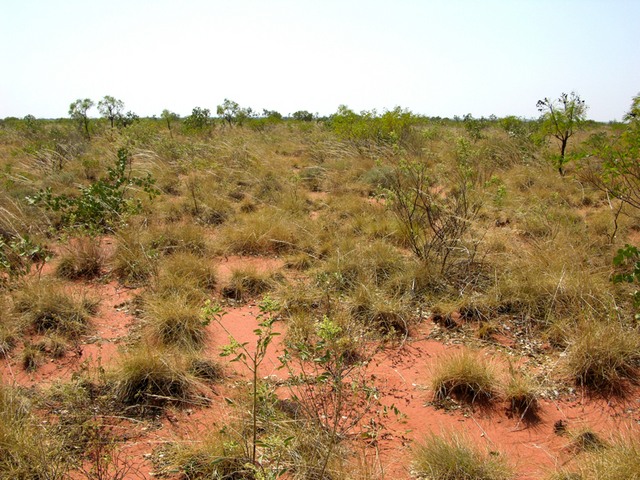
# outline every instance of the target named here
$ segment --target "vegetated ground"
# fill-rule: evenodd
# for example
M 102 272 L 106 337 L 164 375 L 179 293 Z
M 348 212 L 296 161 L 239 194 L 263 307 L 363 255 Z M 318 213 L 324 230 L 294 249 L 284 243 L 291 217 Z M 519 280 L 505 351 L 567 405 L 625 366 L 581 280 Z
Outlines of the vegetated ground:
M 4 271 L 1 333 L 0 478 L 251 478 L 403 478 L 443 478 L 421 467 L 418 450 L 432 434 L 446 439 L 457 433 L 487 459 L 505 460 L 516 478 L 547 478 L 575 473 L 581 478 L 596 478 L 598 458 L 624 441 L 636 446 L 640 413 L 637 380 L 640 341 L 629 286 L 611 283 L 617 249 L 640 238 L 638 212 L 608 194 L 592 176 L 595 168 L 568 163 L 564 177 L 550 164 L 557 145 L 536 136 L 536 123 L 494 121 L 474 130 L 461 123 L 407 116 L 397 116 L 390 132 L 356 115 L 354 130 L 341 129 L 340 116 L 333 123 L 282 121 L 177 133 L 149 119 L 117 131 L 95 121 L 93 138 L 87 139 L 63 120 L 24 125 L 20 120 L 4 120 L 0 133 L 3 184 L 0 215 Z M 273 318 L 273 338 L 258 369 L 259 393 L 252 398 L 251 356 L 255 354 L 260 321 Z M 575 153 L 589 153 L 595 135 L 612 136 L 614 127 L 592 124 L 572 142 Z M 119 156 L 127 161 L 122 182 L 91 191 Z M 249 365 L 220 354 L 231 340 L 246 346 Z M 203 314 L 206 305 L 219 305 L 225 315 Z M 146 176 L 154 180 L 152 196 L 143 190 Z M 252 459 L 254 415 L 258 445 Z M 264 297 L 278 303 L 265 311 Z M 36 197 L 51 187 L 49 200 Z M 471 478 L 510 478 L 487 474 Z M 281 367 L 285 355 L 292 370 Z

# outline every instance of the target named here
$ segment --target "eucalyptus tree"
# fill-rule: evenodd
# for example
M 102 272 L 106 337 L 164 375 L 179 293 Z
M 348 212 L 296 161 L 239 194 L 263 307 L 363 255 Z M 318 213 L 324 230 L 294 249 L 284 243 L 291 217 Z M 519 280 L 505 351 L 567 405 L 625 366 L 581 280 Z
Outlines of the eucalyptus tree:
M 84 129 L 86 136 L 90 139 L 89 123 L 89 119 L 87 114 L 88 110 L 92 108 L 95 104 L 91 99 L 88 98 L 84 99 L 79 99 L 74 102 L 70 104 L 69 113 L 70 117 L 78 123 L 79 128 Z
M 106 95 L 103 99 L 98 102 L 98 109 L 100 113 L 104 118 L 108 118 L 110 121 L 112 129 L 116 121 L 121 117 L 124 110 L 124 103 L 120 100 L 114 98 L 114 97 Z
M 564 176 L 563 166 L 566 162 L 565 154 L 568 141 L 582 126 L 586 118 L 587 107 L 584 101 L 574 91 L 569 94 L 562 93 L 558 99 L 552 100 L 545 98 L 537 102 L 537 108 L 541 112 L 542 128 L 542 132 L 547 135 L 551 135 L 559 140 L 561 144 L 560 154 L 556 162 L 560 174 Z

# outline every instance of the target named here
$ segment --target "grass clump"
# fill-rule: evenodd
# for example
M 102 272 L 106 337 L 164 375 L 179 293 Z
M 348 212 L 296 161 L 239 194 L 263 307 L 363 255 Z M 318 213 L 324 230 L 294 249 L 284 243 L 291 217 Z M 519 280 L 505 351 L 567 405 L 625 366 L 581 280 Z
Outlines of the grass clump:
M 55 332 L 67 338 L 75 338 L 86 333 L 90 330 L 90 317 L 96 314 L 98 301 L 85 296 L 78 298 L 66 292 L 63 286 L 56 282 L 35 280 L 27 283 L 14 293 L 14 310 L 21 315 L 26 326 L 40 333 L 45 332 Z
M 195 300 L 198 296 L 202 297 L 208 292 L 212 291 L 216 284 L 217 280 L 217 274 L 215 268 L 193 253 L 183 253 L 185 252 L 172 255 L 164 259 L 160 265 L 154 282 L 154 289 L 157 294 L 161 296 L 170 296 L 188 293 Z
M 227 284 L 222 288 L 221 292 L 224 297 L 230 299 L 237 301 L 244 301 L 251 297 L 265 293 L 273 289 L 283 277 L 278 272 L 270 271 L 260 271 L 254 266 L 233 268 L 231 277 Z
M 488 401 L 495 395 L 497 379 L 494 365 L 483 358 L 477 353 L 466 349 L 442 359 L 433 366 L 431 384 L 436 399 L 443 400 L 452 396 L 471 402 L 478 400 Z
M 134 406 L 140 406 L 144 411 L 146 407 L 158 408 L 170 403 L 182 403 L 190 400 L 195 389 L 195 381 L 188 373 L 183 357 L 162 349 L 154 349 L 147 346 L 142 346 L 130 352 L 121 359 L 119 367 L 112 374 L 114 385 L 114 392 L 117 399 L 125 405 Z
M 208 358 L 197 356 L 193 356 L 188 361 L 188 372 L 196 378 L 201 380 L 205 380 L 213 382 L 221 381 L 225 376 L 224 368 L 218 363 Z
M 594 321 L 583 327 L 576 330 L 571 340 L 565 361 L 564 368 L 569 378 L 578 384 L 594 391 L 606 390 L 621 393 L 625 381 L 637 381 L 638 367 L 640 360 L 640 337 L 636 332 L 624 328 L 617 323 L 611 323 L 601 324 Z
M 352 313 L 354 317 L 364 322 L 367 327 L 384 335 L 407 335 L 411 321 L 411 314 L 406 302 L 402 301 L 401 299 L 389 298 L 373 286 L 360 285 L 354 293 L 352 309 Z
M 15 347 L 17 343 L 18 338 L 19 330 L 16 326 L 10 323 L 2 323 L 0 326 L 0 358 L 7 356 Z
M 440 435 L 431 434 L 418 444 L 414 451 L 413 469 L 418 477 L 433 480 L 505 480 L 514 478 L 513 470 L 507 462 L 504 456 L 497 452 L 484 451 L 459 434 L 451 433 L 444 433 Z
M 162 230 L 156 238 L 152 242 L 152 246 L 160 252 L 165 254 L 190 253 L 199 256 L 204 256 L 208 251 L 208 247 L 203 228 L 192 223 L 184 223 L 186 224 L 175 226 L 177 225 L 170 226 Z
M 156 252 L 143 240 L 138 232 L 127 230 L 120 232 L 117 241 L 115 251 L 111 259 L 111 271 L 123 284 L 136 286 L 145 284 L 149 279 L 155 270 L 155 262 Z
M 0 478 L 7 479 L 32 480 L 66 478 L 68 468 L 62 450 L 61 442 L 54 436 L 49 434 L 32 415 L 28 401 L 14 388 L 0 385 Z
M 25 342 L 24 347 L 21 353 L 21 362 L 25 370 L 29 372 L 33 372 L 37 370 L 44 362 L 44 350 L 45 352 L 44 344 L 41 343 L 33 344 L 30 342 Z
M 168 454 L 170 461 L 167 470 L 179 469 L 190 479 L 211 479 L 215 478 L 244 479 L 254 479 L 256 470 L 249 467 L 251 463 L 250 457 L 246 453 L 241 445 L 227 434 L 223 432 L 216 432 L 207 436 L 202 442 L 185 444 L 179 443 L 172 444 L 169 449 Z
M 613 440 L 610 445 L 597 448 L 581 458 L 579 474 L 579 478 L 603 480 L 640 479 L 640 443 L 637 436 L 625 438 L 621 436 Z
M 101 249 L 99 239 L 93 238 L 89 236 L 82 236 L 71 241 L 61 256 L 60 262 L 56 268 L 55 273 L 58 277 L 71 280 L 81 278 L 91 279 L 100 275 L 104 265 L 105 259 Z
M 539 406 L 538 401 L 541 391 L 539 383 L 531 376 L 525 373 L 517 373 L 512 363 L 509 366 L 509 378 L 504 387 L 504 398 L 510 405 L 511 411 L 519 415 L 523 418 L 526 416 L 535 417 Z
M 186 297 L 177 294 L 166 297 L 154 296 L 148 300 L 144 309 L 144 315 L 149 339 L 159 345 L 175 347 L 189 350 L 202 348 L 206 342 L 207 336 L 206 327 L 202 320 L 199 307 Z

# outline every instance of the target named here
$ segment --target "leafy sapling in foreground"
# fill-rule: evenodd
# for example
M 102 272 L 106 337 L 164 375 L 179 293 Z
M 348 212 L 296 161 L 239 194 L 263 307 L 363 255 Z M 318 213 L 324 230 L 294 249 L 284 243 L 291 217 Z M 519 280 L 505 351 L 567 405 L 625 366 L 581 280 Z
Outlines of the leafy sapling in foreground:
M 202 312 L 205 325 L 212 321 L 216 322 L 229 336 L 231 343 L 223 347 L 220 356 L 232 356 L 231 362 L 241 362 L 248 368 L 252 375 L 252 446 L 251 461 L 252 465 L 256 466 L 256 449 L 259 444 L 257 423 L 259 398 L 258 379 L 258 369 L 266 357 L 268 347 L 274 338 L 281 334 L 273 331 L 273 325 L 276 319 L 275 315 L 280 309 L 279 303 L 266 296 L 259 305 L 260 312 L 258 316 L 258 328 L 254 330 L 256 337 L 255 349 L 251 351 L 249 342 L 239 343 L 228 330 L 221 321 L 222 317 L 226 314 L 219 305 L 212 305 L 208 300 Z
M 379 420 L 391 411 L 399 417 L 403 416 L 394 405 L 377 410 L 380 405 L 379 393 L 366 374 L 366 364 L 371 355 L 364 355 L 362 347 L 351 343 L 352 338 L 345 334 L 342 327 L 325 315 L 322 321 L 316 324 L 315 339 L 288 345 L 284 353 L 280 358 L 283 367 L 288 370 L 290 391 L 293 402 L 301 407 L 307 418 L 328 435 L 328 444 L 319 465 L 318 478 L 323 478 L 334 450 L 339 441 L 358 427 L 362 427 L 361 436 L 369 438 L 376 435 L 383 426 Z M 362 426 L 362 418 L 375 414 L 367 426 Z

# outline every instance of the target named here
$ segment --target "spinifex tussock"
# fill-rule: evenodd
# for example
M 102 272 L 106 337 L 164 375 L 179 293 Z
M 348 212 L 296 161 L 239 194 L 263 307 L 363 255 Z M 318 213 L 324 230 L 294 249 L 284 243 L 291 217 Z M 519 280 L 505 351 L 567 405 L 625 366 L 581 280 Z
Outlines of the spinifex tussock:
M 129 352 L 121 358 L 117 367 L 112 373 L 115 397 L 125 405 L 137 405 L 144 409 L 149 406 L 154 407 L 162 406 L 168 403 L 180 403 L 190 401 L 196 389 L 195 379 L 188 373 L 188 369 L 183 356 L 165 349 L 156 349 L 146 346 L 141 346 Z
M 74 338 L 88 332 L 90 328 L 89 320 L 97 311 L 98 301 L 85 296 L 78 297 L 67 292 L 63 285 L 53 281 L 35 279 L 24 283 L 22 287 L 14 293 L 14 310 L 22 316 L 23 321 L 27 326 L 39 332 L 56 332 L 68 338 Z
M 57 266 L 55 271 L 57 276 L 64 279 L 91 278 L 99 276 L 103 268 L 105 261 L 105 257 L 101 249 L 100 239 L 86 235 L 71 240 L 62 253 L 60 262 Z
M 619 323 L 614 322 L 602 323 L 594 320 L 577 329 L 571 337 L 568 351 L 563 366 L 568 377 L 579 385 L 596 391 L 600 390 L 621 392 L 625 381 L 636 381 L 638 377 L 638 369 L 640 365 L 640 337 L 636 331 L 622 327 Z
M 465 349 L 446 357 L 438 360 L 432 368 L 431 386 L 434 392 L 435 398 L 441 400 L 453 395 L 470 402 L 491 400 L 496 392 L 497 378 L 495 366 L 477 352 Z
M 505 457 L 498 452 L 483 451 L 481 447 L 474 445 L 471 440 L 460 434 L 449 432 L 443 432 L 439 434 L 430 434 L 415 447 L 413 455 L 413 470 L 418 477 L 433 480 L 456 480 L 460 479 L 477 480 L 507 480 L 515 477 L 513 469 L 507 462 Z
M 200 316 L 200 307 L 186 296 L 178 294 L 164 296 L 153 296 L 148 299 L 144 308 L 144 316 L 149 340 L 163 346 L 168 346 L 191 350 L 203 348 L 207 338 L 207 329 Z

